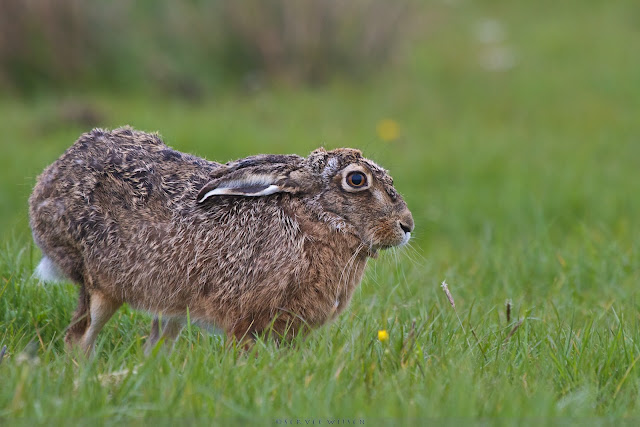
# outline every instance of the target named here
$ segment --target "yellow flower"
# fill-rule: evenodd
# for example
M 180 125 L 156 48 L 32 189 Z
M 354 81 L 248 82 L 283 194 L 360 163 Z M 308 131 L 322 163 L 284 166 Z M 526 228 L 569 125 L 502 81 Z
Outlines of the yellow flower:
M 389 335 L 387 331 L 385 330 L 379 330 L 378 333 L 378 340 L 382 342 L 388 341 L 389 337 Z
M 380 139 L 386 142 L 397 140 L 400 136 L 400 131 L 398 123 L 392 119 L 384 119 L 378 122 L 376 130 L 378 135 Z

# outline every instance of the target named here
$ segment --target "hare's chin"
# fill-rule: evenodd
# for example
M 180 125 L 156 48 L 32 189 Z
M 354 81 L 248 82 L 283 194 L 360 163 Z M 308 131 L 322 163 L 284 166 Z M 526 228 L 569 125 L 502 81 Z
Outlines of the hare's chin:
M 397 246 L 402 246 L 406 245 L 409 241 L 411 237 L 411 233 L 410 232 L 406 232 L 403 237 L 403 239 L 401 243 Z
M 376 258 L 379 250 L 384 250 L 389 249 L 393 247 L 401 247 L 406 245 L 409 241 L 411 237 L 411 233 L 409 231 L 402 236 L 401 240 L 397 240 L 393 242 L 388 242 L 382 243 L 382 242 L 372 245 L 370 251 L 369 249 L 369 254 L 372 258 Z

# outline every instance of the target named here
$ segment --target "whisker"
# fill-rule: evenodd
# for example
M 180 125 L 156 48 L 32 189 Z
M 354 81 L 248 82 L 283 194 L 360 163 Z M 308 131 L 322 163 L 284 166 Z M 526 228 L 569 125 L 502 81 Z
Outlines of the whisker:
M 352 273 L 355 273 L 357 266 L 355 262 L 362 249 L 366 246 L 360 244 L 357 249 L 353 255 L 350 259 L 346 267 L 347 269 L 347 275 L 343 284 L 345 289 L 348 287 L 350 282 Z M 341 295 L 343 292 L 342 286 L 343 285 L 339 284 L 338 295 Z
M 415 247 L 410 244 L 412 243 L 408 243 L 401 249 L 406 249 L 403 254 L 417 267 L 423 267 L 427 260 L 424 256 L 417 251 Z
M 338 284 L 337 291 L 338 296 L 342 294 L 343 288 L 342 290 L 343 284 L 343 277 L 344 279 L 344 283 L 345 289 L 348 285 L 351 274 L 350 269 L 355 265 L 355 261 L 357 257 L 365 246 L 361 242 L 356 249 L 353 255 L 350 257 L 342 271 L 340 277 Z M 345 272 L 347 272 L 346 278 L 345 276 Z

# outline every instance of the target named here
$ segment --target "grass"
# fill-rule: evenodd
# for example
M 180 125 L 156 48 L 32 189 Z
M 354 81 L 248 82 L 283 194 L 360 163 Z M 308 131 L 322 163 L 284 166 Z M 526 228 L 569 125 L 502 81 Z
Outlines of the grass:
M 372 261 L 347 313 L 306 339 L 283 348 L 259 341 L 256 358 L 225 347 L 224 339 L 193 327 L 184 331 L 174 351 L 145 358 L 141 349 L 151 321 L 147 315 L 124 308 L 109 322 L 99 337 L 96 357 L 88 361 L 75 361 L 64 352 L 61 336 L 75 306 L 75 289 L 71 284 L 42 286 L 30 277 L 40 255 L 30 242 L 25 203 L 37 174 L 86 129 L 78 126 L 56 125 L 56 99 L 45 97 L 30 101 L 0 100 L 2 151 L 0 162 L 0 237 L 0 345 L 8 348 L 0 368 L 0 420 L 30 424 L 77 421 L 167 423 L 168 416 L 203 425 L 214 417 L 229 423 L 281 424 L 316 419 L 364 420 L 365 425 L 433 421 L 444 424 L 483 423 L 535 425 L 554 422 L 607 424 L 640 416 L 640 287 L 640 188 L 638 176 L 640 122 L 639 33 L 634 19 L 640 12 L 636 3 L 567 2 L 552 8 L 511 2 L 486 5 L 434 6 L 427 39 L 420 33 L 404 66 L 361 88 L 338 82 L 321 90 L 294 91 L 282 88 L 244 96 L 224 93 L 197 106 L 161 98 L 93 93 L 83 98 L 104 113 L 106 128 L 128 123 L 140 129 L 160 131 L 171 146 L 222 161 L 262 152 L 308 152 L 317 146 L 357 146 L 391 171 L 417 222 L 414 246 Z M 516 66 L 502 71 L 483 70 L 478 57 L 489 47 L 476 37 L 489 18 L 503 24 L 506 38 L 491 42 L 511 48 Z M 386 143 L 375 135 L 378 121 L 389 118 L 398 122 L 401 138 Z M 439 285 L 445 279 L 456 302 L 457 316 Z M 390 340 L 379 342 L 377 332 L 386 328 Z M 512 299 L 511 317 L 506 320 L 506 299 Z

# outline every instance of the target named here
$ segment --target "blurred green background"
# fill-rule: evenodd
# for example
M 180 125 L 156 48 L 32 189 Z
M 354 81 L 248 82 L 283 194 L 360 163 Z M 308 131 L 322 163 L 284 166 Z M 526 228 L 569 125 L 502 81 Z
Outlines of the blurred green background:
M 416 221 L 414 248 L 373 262 L 351 309 L 373 329 L 411 324 L 411 318 L 422 317 L 437 324 L 419 336 L 427 349 L 441 356 L 425 361 L 435 395 L 419 391 L 414 379 L 398 381 L 396 391 L 410 387 L 416 400 L 433 409 L 428 415 L 575 415 L 636 414 L 640 377 L 633 368 L 640 341 L 640 250 L 640 2 L 634 0 L 494 1 L 257 1 L 82 1 L 8 0 L 0 4 L 0 239 L 6 244 L 5 257 L 30 244 L 26 202 L 37 175 L 82 133 L 96 126 L 110 128 L 128 124 L 145 131 L 158 131 L 172 147 L 222 162 L 258 153 L 295 153 L 303 155 L 318 147 L 359 147 L 366 155 L 390 170 Z M 483 347 L 497 350 L 494 363 L 467 355 L 468 337 L 445 343 L 437 340 L 457 328 L 438 285 L 446 277 L 468 328 L 475 323 Z M 501 327 L 504 300 L 512 297 L 518 317 L 526 318 L 516 350 L 502 356 L 503 340 L 512 327 Z M 386 415 L 426 415 L 410 401 L 398 399 L 402 404 L 384 406 Z M 590 332 L 592 325 L 603 341 L 583 348 L 586 358 L 576 356 L 581 328 Z M 74 305 L 72 295 L 50 329 L 44 329 L 45 342 L 61 329 Z M 364 412 L 385 405 L 385 396 L 372 397 L 358 388 L 359 406 Z M 340 324 L 325 328 L 374 336 L 345 314 Z M 617 327 L 626 346 L 622 353 L 607 338 Z M 29 326 L 9 338 L 25 345 L 33 334 Z M 281 401 L 288 414 L 314 401 L 301 396 L 297 406 Z M 532 407 L 523 383 L 541 396 Z M 404 366 L 385 370 L 379 376 L 402 374 Z M 515 380 L 494 378 L 513 367 Z M 270 404 L 244 406 L 269 414 Z M 471 391 L 476 390 L 471 404 L 458 406 Z M 590 393 L 564 401 L 583 389 Z M 563 360 L 555 343 L 566 349 Z M 502 386 L 490 401 L 482 400 Z
M 222 161 L 262 152 L 305 154 L 317 146 L 355 146 L 391 170 L 415 214 L 420 244 L 456 245 L 481 238 L 490 228 L 518 237 L 538 215 L 552 220 L 549 227 L 565 231 L 581 224 L 632 227 L 638 212 L 634 172 L 637 166 L 640 92 L 640 5 L 632 1 L 609 2 L 589 1 L 540 2 L 400 1 L 303 1 L 292 4 L 283 1 L 89 2 L 75 0 L 27 2 L 12 0 L 3 2 L 0 11 L 0 163 L 0 235 L 26 238 L 26 199 L 38 173 L 81 134 L 95 126 L 111 128 L 126 124 L 148 131 L 159 131 L 172 147 Z

